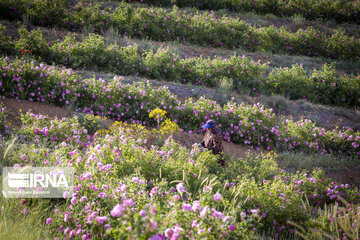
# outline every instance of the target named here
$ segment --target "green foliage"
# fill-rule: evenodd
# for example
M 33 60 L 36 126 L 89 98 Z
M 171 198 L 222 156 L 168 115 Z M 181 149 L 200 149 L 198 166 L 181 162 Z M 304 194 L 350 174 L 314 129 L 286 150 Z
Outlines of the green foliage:
M 337 204 L 326 206 L 322 209 L 317 209 L 317 218 L 313 217 L 307 225 L 314 226 L 318 229 L 314 229 L 310 227 L 306 228 L 298 224 L 291 222 L 297 229 L 297 234 L 305 239 L 333 239 L 331 240 L 340 239 L 352 239 L 354 240 L 359 239 L 360 223 L 360 207 L 356 204 L 354 205 L 347 203 L 345 207 L 341 207 Z
M 62 143 L 76 145 L 81 148 L 80 140 L 85 140 L 87 131 L 81 127 L 79 127 L 79 123 L 77 118 L 55 119 L 54 120 L 42 115 L 35 115 L 31 113 L 21 114 L 21 120 L 24 127 L 19 130 L 22 136 L 22 138 L 28 141 L 32 140 L 36 143 L 41 140 L 45 140 L 44 144 L 53 145 L 61 144 Z M 75 127 L 76 131 L 72 131 Z
M 19 0 L 16 1 L 12 0 L 2 0 L 0 3 L 0 11 L 4 14 L 1 14 L 1 18 L 4 18 L 12 20 L 22 19 L 24 17 L 31 19 L 32 23 L 36 25 L 47 26 L 53 26 L 63 22 L 66 15 L 66 11 L 69 3 L 67 0 L 59 0 L 47 1 L 41 0 L 37 1 Z
M 44 222 L 49 214 L 52 214 L 52 206 L 49 200 L 35 201 L 29 200 L 22 202 L 25 204 L 20 204 L 19 201 L 15 201 L 11 199 L 4 198 L 2 194 L 0 196 L 0 204 L 1 208 L 0 215 L 1 220 L 0 223 L 0 239 L 29 239 L 34 240 L 42 238 L 47 238 L 51 233 L 46 229 L 44 229 Z
M 9 36 L 5 36 L 5 33 L 6 27 L 1 24 L 0 25 L 0 53 L 12 53 L 13 51 L 14 45 L 13 47 L 13 42 L 12 42 L 10 37 Z
M 76 69 L 81 68 L 85 69 L 92 65 L 94 69 L 110 71 L 119 74 L 127 75 L 136 73 L 138 71 L 140 62 L 140 57 L 137 53 L 137 47 L 135 46 L 121 47 L 114 44 L 109 45 L 105 44 L 104 38 L 95 34 L 90 34 L 82 39 L 82 41 L 77 41 L 75 34 L 66 36 L 64 40 L 58 43 L 53 43 L 49 49 L 53 54 L 48 58 L 48 61 L 54 61 Z
M 58 14 L 53 14 L 54 19 L 50 19 L 46 22 L 40 20 L 39 25 L 47 24 L 65 27 L 72 31 L 91 26 L 92 30 L 98 33 L 103 33 L 108 29 L 115 29 L 122 35 L 139 38 L 146 38 L 158 41 L 184 41 L 204 46 L 217 47 L 225 47 L 231 49 L 243 49 L 249 51 L 271 51 L 275 53 L 300 54 L 310 56 L 320 56 L 328 58 L 355 60 L 359 59 L 360 44 L 359 40 L 340 32 L 328 36 L 310 27 L 306 30 L 300 29 L 295 33 L 288 31 L 284 28 L 276 28 L 272 26 L 263 28 L 257 28 L 235 18 L 227 17 L 216 18 L 213 14 L 208 12 L 192 15 L 181 12 L 176 6 L 170 12 L 165 9 L 152 7 L 151 9 L 137 8 L 123 2 L 115 9 L 103 7 L 98 4 L 79 2 L 74 7 Z M 38 19 L 54 9 L 50 6 L 45 13 L 40 11 L 37 4 L 30 4 L 25 12 Z M 40 17 L 34 16 L 38 11 Z M 35 3 L 43 4 L 42 0 Z M 23 2 L 18 2 L 21 8 Z M 14 5 L 7 2 L 11 8 Z
M 358 106 L 360 97 L 358 89 L 360 89 L 360 82 L 358 77 L 338 76 L 333 66 L 325 64 L 321 70 L 314 69 L 309 75 L 301 65 L 293 65 L 292 68 L 276 68 L 271 71 L 263 86 L 265 88 L 269 91 L 288 97 L 291 99 L 306 99 L 314 102 L 318 102 L 324 104 L 328 104 L 348 106 Z
M 5 131 L 7 128 L 6 123 L 7 125 L 6 117 L 7 119 L 6 109 L 2 106 L 4 105 L 0 104 L 0 134 L 1 134 L 5 133 Z
M 334 202 L 339 197 L 350 199 L 355 192 L 342 185 L 335 185 L 320 172 L 290 174 L 278 167 L 275 154 L 271 153 L 261 156 L 249 156 L 245 159 L 228 159 L 229 163 L 227 168 L 220 167 L 217 163 L 216 157 L 209 152 L 201 152 L 198 148 L 186 149 L 170 138 L 158 146 L 149 146 L 146 141 L 150 133 L 143 126 L 117 123 L 105 134 L 96 135 L 91 144 L 85 145 L 88 137 L 82 138 L 84 131 L 76 119 L 51 120 L 39 115 L 27 114 L 17 134 L 20 138 L 12 148 L 7 159 L 9 163 L 34 166 L 43 165 L 73 166 L 75 170 L 76 195 L 55 207 L 56 212 L 46 210 L 46 215 L 41 215 L 41 224 L 45 225 L 46 217 L 51 218 L 51 222 L 44 229 L 55 237 L 74 234 L 81 225 L 84 232 L 108 238 L 134 236 L 152 236 L 159 233 L 165 235 L 169 228 L 176 226 L 182 227 L 181 236 L 195 234 L 210 238 L 221 238 L 227 234 L 235 238 L 252 239 L 256 230 L 268 231 L 276 227 L 276 233 L 285 237 L 290 235 L 289 221 L 301 223 L 310 220 L 313 216 L 311 211 L 303 208 L 305 196 L 309 196 L 307 205 L 320 207 Z M 40 207 L 49 209 L 52 203 L 34 200 L 28 210 L 30 215 Z M 115 217 L 111 212 L 116 204 L 122 205 L 121 213 Z M 55 135 L 59 136 L 57 142 L 66 141 L 60 144 L 49 144 L 49 138 Z M 8 207 L 18 213 L 24 208 Z M 316 225 L 321 229 L 327 231 L 327 226 Z M 70 137 L 76 141 L 67 141 L 63 137 Z M 78 150 L 80 142 L 86 148 Z M 5 144 L 5 148 L 12 142 L 11 138 Z M 9 204 L 20 200 L 8 200 Z M 109 224 L 110 228 L 104 228 L 104 224 Z M 43 129 L 49 129 L 48 135 Z M 65 231 L 58 231 L 59 227 Z
M 238 104 L 230 102 L 223 106 L 214 101 L 201 97 L 196 101 L 189 99 L 182 103 L 166 88 L 154 88 L 148 83 L 140 83 L 124 84 L 122 77 L 116 77 L 108 82 L 99 78 L 83 79 L 70 70 L 60 70 L 54 67 L 47 67 L 40 63 L 40 67 L 24 60 L 13 60 L 6 58 L 0 61 L 5 73 L 2 77 L 3 95 L 42 102 L 46 101 L 55 105 L 73 107 L 82 112 L 109 118 L 115 120 L 154 126 L 155 122 L 149 118 L 150 111 L 157 108 L 164 110 L 168 113 L 168 117 L 177 123 L 184 131 L 199 132 L 199 127 L 209 119 L 213 119 L 218 122 L 225 140 L 237 143 L 244 143 L 256 148 L 263 147 L 269 149 L 280 147 L 284 149 L 305 151 L 309 152 L 332 153 L 343 155 L 356 156 L 358 153 L 360 134 L 350 129 L 335 130 L 331 131 L 316 127 L 311 121 L 285 122 L 277 121 L 272 111 L 259 104 L 255 105 Z
M 315 69 L 309 73 L 300 65 L 294 65 L 290 68 L 275 68 L 266 77 L 265 75 L 269 65 L 254 61 L 249 58 L 234 56 L 225 59 L 221 57 L 209 58 L 200 57 L 196 58 L 182 58 L 177 54 L 171 53 L 169 49 L 159 49 L 155 52 L 149 50 L 140 56 L 136 45 L 130 45 L 126 47 L 121 47 L 116 44 L 107 45 L 101 36 L 93 34 L 83 37 L 81 41 L 77 40 L 76 35 L 67 35 L 63 41 L 47 43 L 40 30 L 33 31 L 29 33 L 22 27 L 19 31 L 20 37 L 15 43 L 17 51 L 21 54 L 30 52 L 49 63 L 56 62 L 76 69 L 81 68 L 85 69 L 90 67 L 94 70 L 102 70 L 124 75 L 139 73 L 144 76 L 159 79 L 189 83 L 211 87 L 224 87 L 231 80 L 233 89 L 250 89 L 253 95 L 261 93 L 274 94 L 280 94 L 291 99 L 306 99 L 318 103 L 354 107 L 360 105 L 360 82 L 357 76 L 338 76 L 333 66 L 325 64 L 320 70 Z
M 84 115 L 80 115 L 79 117 L 79 121 L 80 125 L 84 127 L 88 132 L 91 135 L 100 130 L 105 128 L 106 126 L 104 122 L 106 119 L 104 116 L 102 119 L 102 117 L 89 114 Z
M 239 0 L 210 0 L 204 1 L 184 0 L 178 1 L 166 0 L 162 1 L 150 0 L 141 0 L 140 3 L 149 3 L 156 6 L 170 7 L 174 4 L 180 7 L 191 7 L 208 10 L 217 10 L 224 9 L 240 13 L 245 12 L 254 12 L 258 14 L 268 15 L 270 14 L 280 16 L 290 16 L 297 17 L 294 19 L 307 19 L 314 20 L 319 19 L 328 20 L 333 19 L 340 22 L 346 21 L 353 22 L 359 22 L 358 17 L 360 6 L 359 1 L 343 1 L 339 0 L 335 1 L 329 0 L 321 1 L 311 0 L 303 1 L 259 0 L 255 1 Z M 298 20 L 298 23 L 302 23 L 302 21 Z

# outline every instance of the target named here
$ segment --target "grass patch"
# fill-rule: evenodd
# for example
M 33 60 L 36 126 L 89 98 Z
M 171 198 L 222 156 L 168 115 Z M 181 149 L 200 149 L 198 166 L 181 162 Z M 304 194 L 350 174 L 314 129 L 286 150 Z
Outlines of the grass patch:
M 325 170 L 330 169 L 332 170 L 348 168 L 352 168 L 352 169 L 360 167 L 360 160 L 357 158 L 347 158 L 334 156 L 329 154 L 325 155 L 317 154 L 308 154 L 301 152 L 297 153 L 289 152 L 278 153 L 278 162 L 281 167 L 288 169 L 301 170 L 303 169 L 309 171 L 311 171 L 317 168 L 321 168 Z
M 47 216 L 51 215 L 54 208 L 52 204 L 49 204 L 51 200 L 37 199 L 29 199 L 21 201 L 20 199 L 8 199 L 3 197 L 3 194 L 0 194 L 0 239 L 24 239 L 28 240 L 37 239 L 49 239 L 52 234 L 46 230 L 45 223 Z M 0 184 L 2 190 L 2 175 L 0 175 Z

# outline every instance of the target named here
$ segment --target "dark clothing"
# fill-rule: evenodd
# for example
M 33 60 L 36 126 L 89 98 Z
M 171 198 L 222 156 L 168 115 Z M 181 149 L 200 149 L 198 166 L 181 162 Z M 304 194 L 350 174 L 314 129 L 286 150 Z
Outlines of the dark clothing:
M 223 145 L 222 142 L 223 137 L 220 130 L 216 128 L 213 133 L 211 130 L 212 129 L 207 129 L 202 143 L 200 144 L 204 147 L 210 150 L 212 150 L 213 154 L 218 155 L 218 161 L 221 166 L 225 166 L 225 160 L 224 160 L 222 155 L 224 151 Z

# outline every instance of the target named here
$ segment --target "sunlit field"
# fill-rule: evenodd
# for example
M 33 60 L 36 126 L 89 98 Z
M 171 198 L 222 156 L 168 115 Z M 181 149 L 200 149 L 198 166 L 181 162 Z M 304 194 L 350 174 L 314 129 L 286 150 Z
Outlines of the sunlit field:
M 360 239 L 360 40 L 360 1 L 263 1 L 224 0 L 140 1 L 0 0 L 0 167 L 57 167 L 73 169 L 74 193 L 64 192 L 62 198 L 7 198 L 3 186 L 5 175 L 1 172 L 0 221 L 0 239 L 148 239 L 152 240 L 203 239 Z M 215 120 L 223 141 L 225 166 L 221 166 L 216 155 L 200 146 L 205 131 L 201 127 L 210 119 Z

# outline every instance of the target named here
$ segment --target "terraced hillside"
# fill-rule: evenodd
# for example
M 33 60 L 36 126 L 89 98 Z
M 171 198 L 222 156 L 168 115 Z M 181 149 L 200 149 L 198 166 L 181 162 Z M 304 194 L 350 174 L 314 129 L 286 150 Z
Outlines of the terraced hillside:
M 0 109 L 0 156 L 2 167 L 49 166 L 73 167 L 74 171 L 74 194 L 64 193 L 64 199 L 11 199 L 0 197 L 1 206 L 0 239 L 153 239 L 359 239 L 360 219 L 359 193 L 360 159 L 360 50 L 358 13 L 359 1 L 250 1 L 153 1 L 80 1 L 54 0 L 48 1 L 0 0 L 0 45 L 0 94 L 2 101 Z M 195 144 L 202 140 L 203 131 L 199 128 L 210 118 L 217 122 L 225 143 L 225 168 L 218 165 L 216 156 L 209 151 L 203 151 Z

